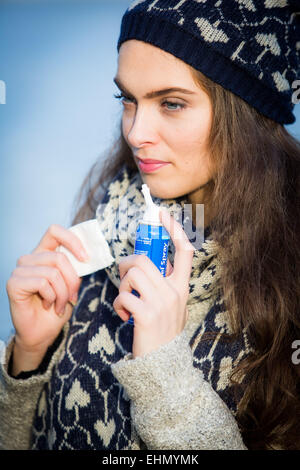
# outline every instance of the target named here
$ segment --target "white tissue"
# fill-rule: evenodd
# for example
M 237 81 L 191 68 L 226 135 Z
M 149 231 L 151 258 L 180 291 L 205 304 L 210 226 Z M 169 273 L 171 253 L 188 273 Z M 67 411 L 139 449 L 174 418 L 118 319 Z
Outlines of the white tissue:
M 111 265 L 115 260 L 111 254 L 109 246 L 102 232 L 97 219 L 93 219 L 73 226 L 69 228 L 81 241 L 89 257 L 88 262 L 81 262 L 65 247 L 61 245 L 55 250 L 65 254 L 71 263 L 79 277 L 90 274 Z

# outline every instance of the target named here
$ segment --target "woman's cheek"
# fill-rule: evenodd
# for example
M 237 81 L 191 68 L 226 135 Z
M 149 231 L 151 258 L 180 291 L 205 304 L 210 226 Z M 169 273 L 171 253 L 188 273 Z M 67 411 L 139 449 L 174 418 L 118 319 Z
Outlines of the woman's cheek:
M 122 123 L 122 132 L 125 139 L 128 145 L 129 145 L 128 139 L 127 137 L 129 133 L 132 126 L 132 119 L 128 119 L 130 118 L 128 116 L 124 116 L 124 112 L 123 114 Z

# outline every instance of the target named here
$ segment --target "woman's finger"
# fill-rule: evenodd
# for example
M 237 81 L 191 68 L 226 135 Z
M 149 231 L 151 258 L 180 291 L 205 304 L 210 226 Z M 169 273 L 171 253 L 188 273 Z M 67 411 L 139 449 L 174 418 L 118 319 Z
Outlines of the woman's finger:
M 173 270 L 173 267 L 168 258 L 167 263 L 167 265 L 166 276 L 170 276 L 168 275 L 172 274 Z
M 153 297 L 157 291 L 157 290 L 150 280 L 141 269 L 136 266 L 132 266 L 122 278 L 119 289 L 119 292 L 127 292 L 131 293 L 133 289 L 139 293 L 142 300 L 153 300 Z
M 179 285 L 186 282 L 190 277 L 191 270 L 194 252 L 195 249 L 189 240 L 181 225 L 170 215 L 166 209 L 162 208 L 160 210 L 160 219 L 162 223 L 168 232 L 174 244 L 175 250 L 174 263 L 172 275 L 172 279 L 176 279 Z
M 116 298 L 113 303 L 113 307 L 115 311 L 120 317 L 124 321 L 128 321 L 131 315 L 135 318 L 135 312 L 141 311 L 143 310 L 144 302 L 139 298 L 129 292 L 123 291 Z
M 120 279 L 122 279 L 129 270 L 131 268 L 136 267 L 140 269 L 146 276 L 150 280 L 152 284 L 158 288 L 161 286 L 162 275 L 156 265 L 152 262 L 150 258 L 145 255 L 132 254 L 123 258 L 119 264 Z
M 55 309 L 57 314 L 61 314 L 64 310 L 65 306 L 69 299 L 69 292 L 64 280 L 59 270 L 53 267 L 43 266 L 20 266 L 15 269 L 15 275 L 24 278 L 39 278 L 44 279 L 50 284 L 52 288 L 55 293 Z
M 39 253 L 45 251 L 54 251 L 59 245 L 63 245 L 70 251 L 81 261 L 87 261 L 89 257 L 84 248 L 79 238 L 73 233 L 69 230 L 57 224 L 52 224 L 48 229 L 46 233 L 45 233 L 37 247 L 34 249 L 32 253 Z
M 71 303 L 76 303 L 78 290 L 80 286 L 81 282 L 81 278 L 77 274 L 66 255 L 63 253 L 58 253 L 50 251 L 46 251 L 34 254 L 30 254 L 22 256 L 18 259 L 17 266 L 50 266 L 58 268 L 68 288 L 69 294 L 69 299 Z
M 18 291 L 17 300 L 26 300 L 29 294 L 39 294 L 43 302 L 50 307 L 56 299 L 56 294 L 53 288 L 49 282 L 46 278 L 36 277 L 23 277 L 15 270 L 12 276 L 8 285 L 8 292 L 11 288 L 14 292 Z

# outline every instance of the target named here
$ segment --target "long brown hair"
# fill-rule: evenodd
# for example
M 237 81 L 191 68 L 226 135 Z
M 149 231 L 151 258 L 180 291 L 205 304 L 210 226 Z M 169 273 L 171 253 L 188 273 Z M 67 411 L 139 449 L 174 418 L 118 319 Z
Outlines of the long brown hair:
M 234 336 L 246 329 L 253 352 L 237 366 L 232 377 L 233 384 L 239 382 L 233 378 L 240 373 L 247 379 L 236 417 L 242 432 L 245 443 L 249 449 L 300 449 L 300 398 L 299 375 L 292 361 L 292 343 L 300 338 L 300 208 L 299 200 L 300 144 L 283 126 L 262 115 L 244 101 L 190 67 L 192 75 L 197 84 L 209 94 L 213 108 L 213 119 L 209 140 L 212 161 L 218 169 L 214 182 L 211 204 L 212 213 L 210 226 L 213 238 L 219 243 L 223 269 L 222 289 Z M 134 171 L 135 164 L 120 128 L 120 134 L 103 163 L 95 163 L 85 180 L 75 202 L 77 210 L 72 223 L 76 223 L 94 216 L 96 207 L 110 180 L 125 163 Z

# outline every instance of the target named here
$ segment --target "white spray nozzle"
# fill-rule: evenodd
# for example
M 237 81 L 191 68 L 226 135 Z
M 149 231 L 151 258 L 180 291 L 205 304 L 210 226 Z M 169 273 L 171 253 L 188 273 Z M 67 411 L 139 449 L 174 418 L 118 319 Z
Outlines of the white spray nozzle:
M 146 203 L 147 206 L 155 205 L 154 204 L 152 200 L 149 188 L 146 184 L 143 184 L 142 187 L 142 192 L 144 196 Z
M 160 210 L 158 206 L 153 203 L 150 192 L 149 188 L 146 184 L 142 184 L 142 192 L 144 196 L 146 204 L 146 210 L 144 214 L 143 221 L 146 223 L 153 223 L 158 224 L 156 223 L 161 223 L 159 216 L 159 212 Z

